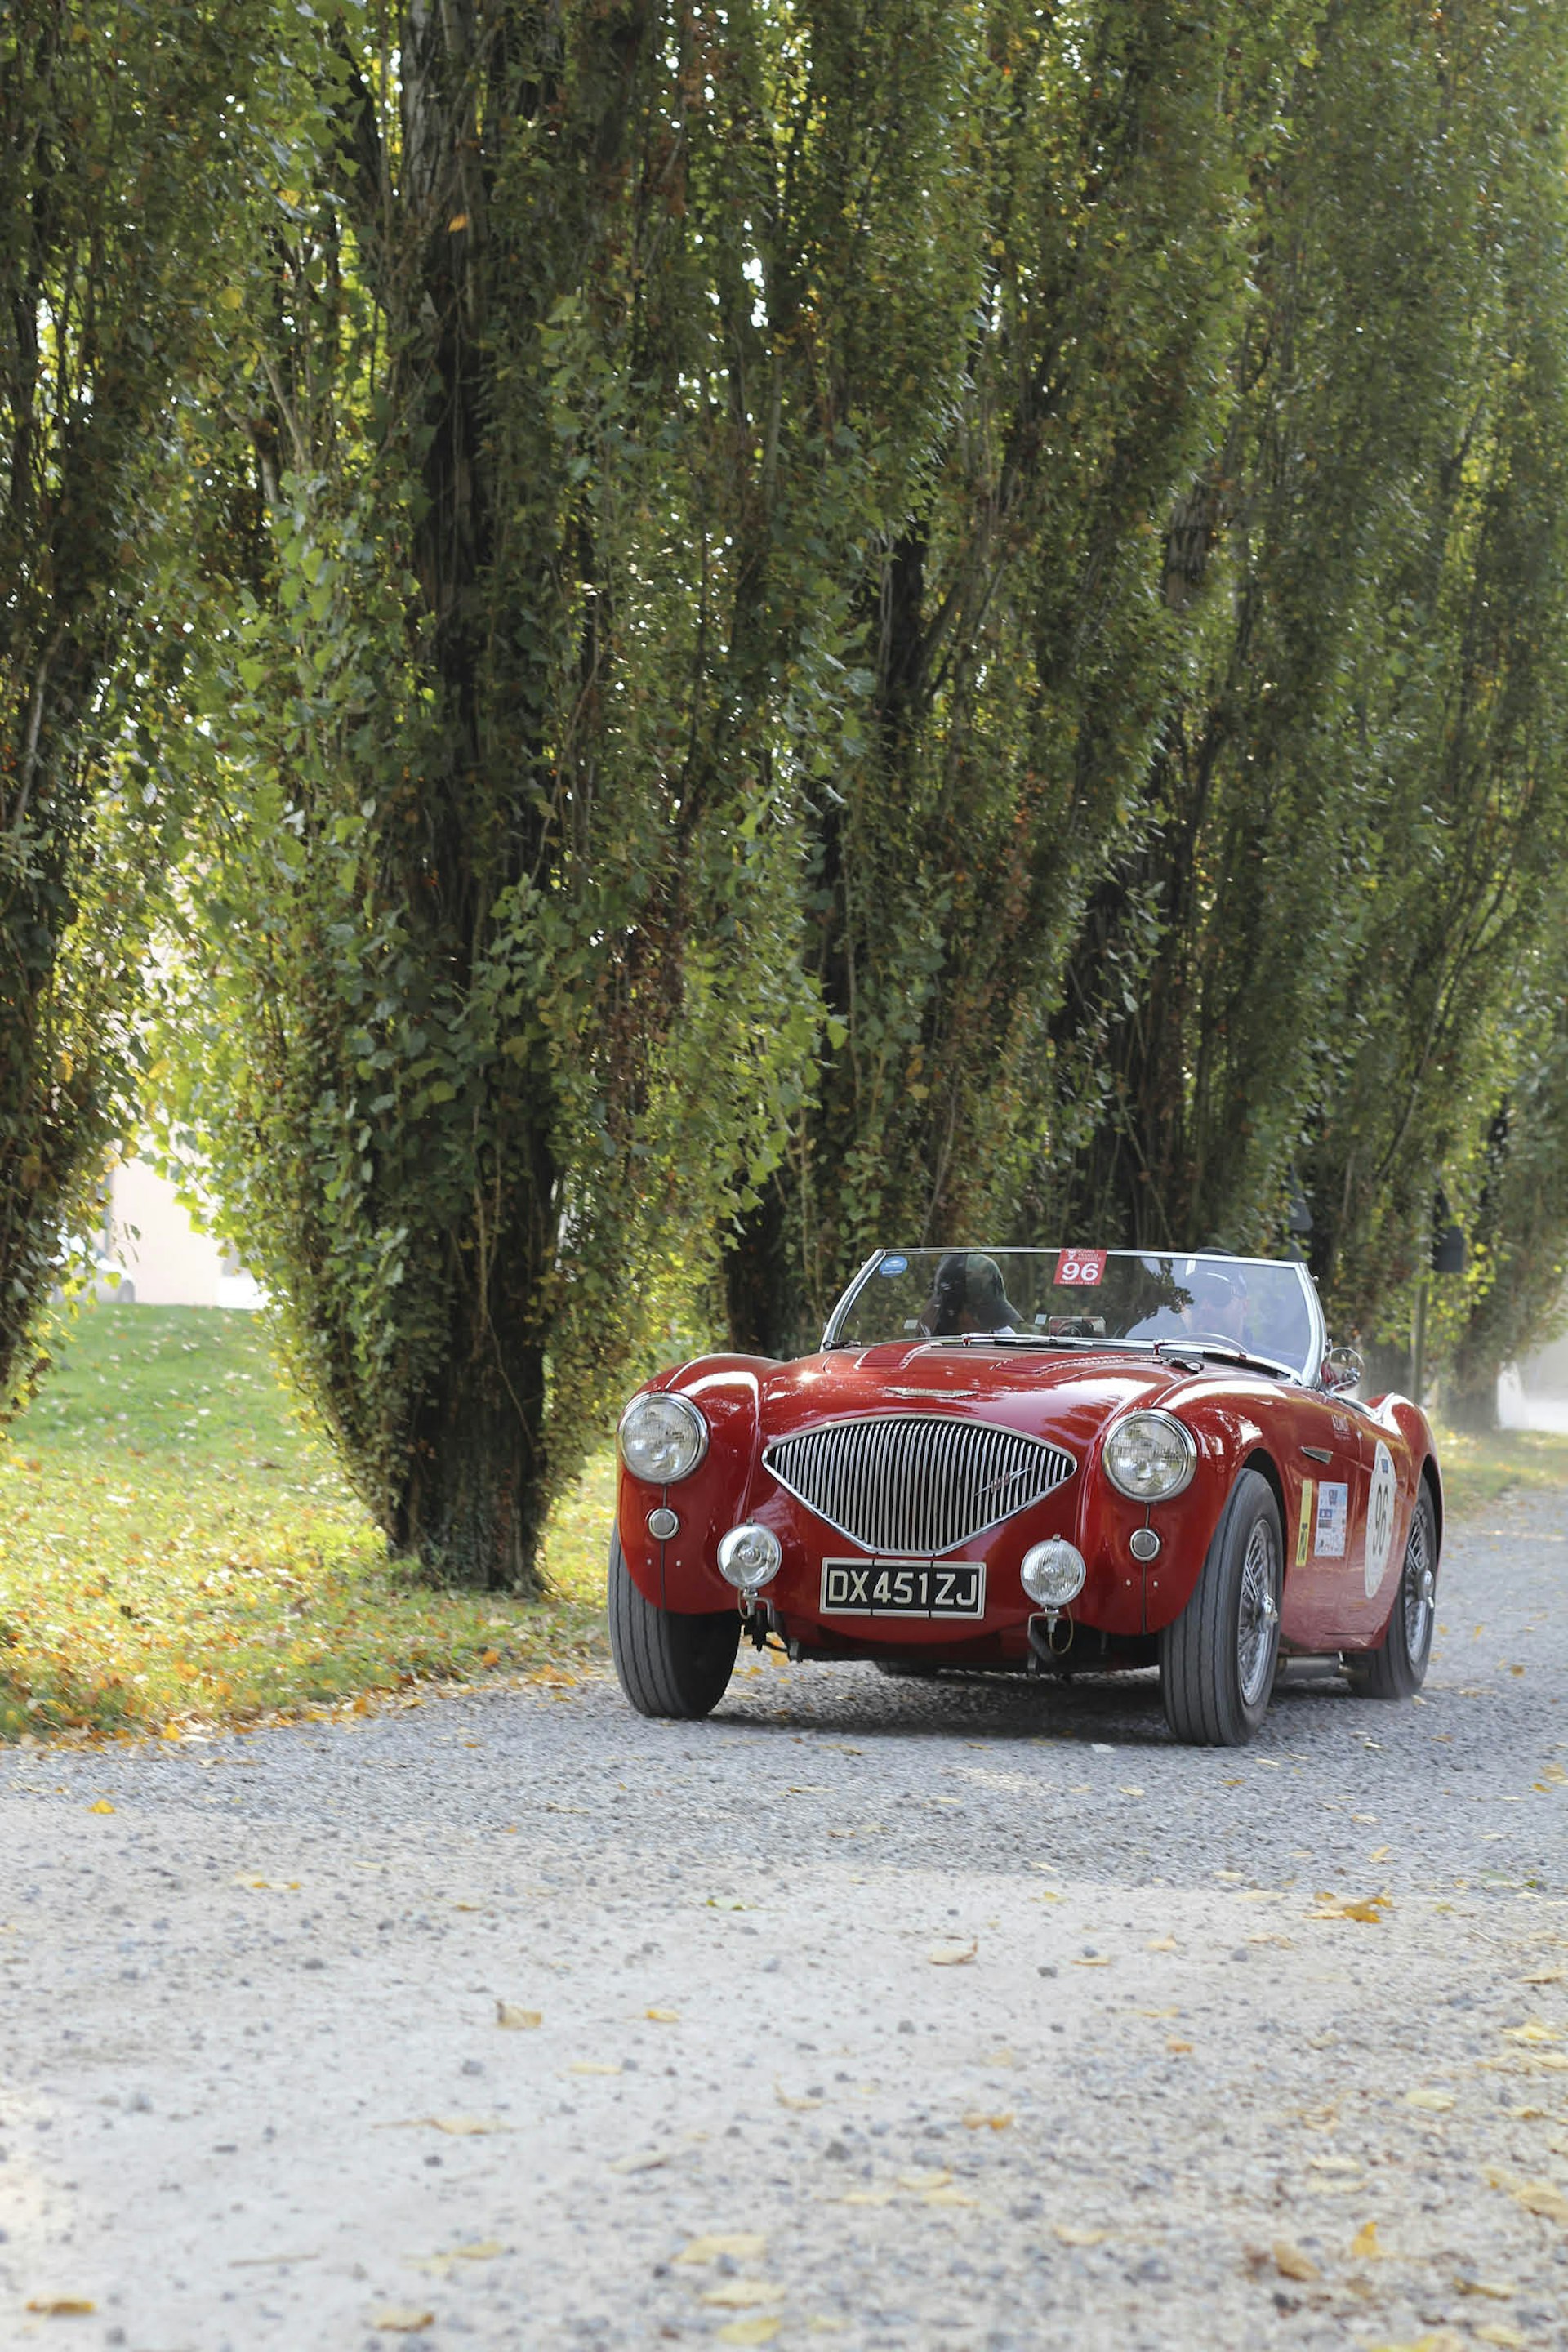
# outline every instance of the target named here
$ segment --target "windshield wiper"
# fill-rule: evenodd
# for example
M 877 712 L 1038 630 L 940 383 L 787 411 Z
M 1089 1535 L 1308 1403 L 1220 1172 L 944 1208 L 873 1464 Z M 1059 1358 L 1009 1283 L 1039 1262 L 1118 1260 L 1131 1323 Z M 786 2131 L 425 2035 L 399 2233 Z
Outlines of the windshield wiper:
M 1259 1370 L 1278 1377 L 1297 1378 L 1290 1368 L 1275 1360 L 1257 1355 L 1235 1344 L 1197 1337 L 1192 1338 L 1157 1339 L 1152 1343 L 1155 1353 L 1179 1366 L 1184 1356 L 1215 1357 L 1248 1368 Z

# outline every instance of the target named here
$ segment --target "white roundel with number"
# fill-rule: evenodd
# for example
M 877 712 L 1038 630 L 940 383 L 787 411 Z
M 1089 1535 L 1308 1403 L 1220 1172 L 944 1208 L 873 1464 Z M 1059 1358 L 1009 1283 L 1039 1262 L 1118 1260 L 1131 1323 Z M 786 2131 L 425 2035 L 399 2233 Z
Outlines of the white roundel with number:
M 1384 1578 L 1391 1549 L 1397 1498 L 1397 1479 L 1393 1458 L 1385 1443 L 1377 1442 L 1369 1493 L 1364 1559 L 1364 1590 L 1369 1599 L 1374 1596 Z

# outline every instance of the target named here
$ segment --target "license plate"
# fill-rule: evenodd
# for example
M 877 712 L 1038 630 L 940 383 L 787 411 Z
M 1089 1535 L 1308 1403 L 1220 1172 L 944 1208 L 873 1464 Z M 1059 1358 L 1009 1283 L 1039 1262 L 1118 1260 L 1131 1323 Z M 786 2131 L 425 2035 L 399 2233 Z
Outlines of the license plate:
M 823 1614 L 933 1618 L 981 1618 L 984 1613 L 985 1563 L 977 1560 L 949 1563 L 826 1559 L 822 1564 L 820 1608 Z

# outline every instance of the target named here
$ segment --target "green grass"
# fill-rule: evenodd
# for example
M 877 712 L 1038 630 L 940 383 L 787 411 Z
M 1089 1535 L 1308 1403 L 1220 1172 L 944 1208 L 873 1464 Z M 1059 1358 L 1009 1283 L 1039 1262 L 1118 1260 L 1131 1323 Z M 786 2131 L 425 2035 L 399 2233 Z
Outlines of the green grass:
M 1475 1435 L 1439 1429 L 1436 1433 L 1447 1508 L 1450 1516 L 1462 1516 L 1487 1507 L 1508 1491 L 1557 1489 L 1568 1486 L 1568 1435 L 1530 1431 L 1502 1431 Z
M 63 1328 L 55 1368 L 30 1410 L 0 1442 L 0 1738 L 182 1733 L 203 1722 L 247 1720 L 367 1702 L 367 1694 L 401 1692 L 406 1704 L 430 1681 L 527 1675 L 564 1686 L 602 1653 L 601 1580 L 613 1505 L 613 1459 L 605 1454 L 554 1515 L 544 1552 L 552 1598 L 540 1603 L 432 1589 L 395 1562 L 277 1373 L 254 1318 L 216 1310 L 101 1305 Z

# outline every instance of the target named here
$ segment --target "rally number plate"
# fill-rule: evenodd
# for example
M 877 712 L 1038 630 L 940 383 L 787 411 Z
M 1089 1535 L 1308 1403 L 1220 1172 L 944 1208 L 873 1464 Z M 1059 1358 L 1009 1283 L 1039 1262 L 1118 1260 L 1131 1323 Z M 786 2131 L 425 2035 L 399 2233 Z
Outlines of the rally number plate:
M 954 1619 L 975 1619 L 984 1616 L 985 1572 L 984 1561 L 935 1562 L 824 1559 L 821 1576 L 821 1613 L 863 1616 Z

